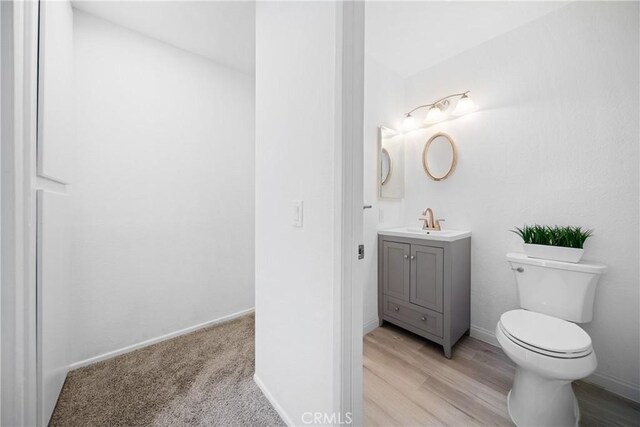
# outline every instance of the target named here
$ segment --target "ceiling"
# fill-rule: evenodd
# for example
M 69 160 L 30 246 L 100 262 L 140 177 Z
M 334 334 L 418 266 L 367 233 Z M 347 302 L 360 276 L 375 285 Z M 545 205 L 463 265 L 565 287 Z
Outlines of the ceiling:
M 366 6 L 366 51 L 369 56 L 406 78 L 497 36 L 512 30 L 566 5 L 567 1 L 557 2 L 535 1 L 433 1 L 426 2 L 385 1 L 381 2 L 368 2 Z
M 151 0 L 141 1 L 97 1 L 77 0 L 72 2 L 73 7 L 148 36 L 205 57 L 221 64 L 246 73 L 253 74 L 255 66 L 255 3 L 250 1 L 155 1 Z
M 405 78 L 499 35 L 514 29 L 565 5 L 566 1 L 371 1 L 366 4 L 366 53 Z M 71 4 L 76 8 L 161 41 L 200 55 L 226 66 L 253 75 L 255 67 L 255 1 L 196 1 L 182 0 L 166 1 L 144 0 L 135 1 L 123 0 L 98 1 L 88 0 L 75 0 Z

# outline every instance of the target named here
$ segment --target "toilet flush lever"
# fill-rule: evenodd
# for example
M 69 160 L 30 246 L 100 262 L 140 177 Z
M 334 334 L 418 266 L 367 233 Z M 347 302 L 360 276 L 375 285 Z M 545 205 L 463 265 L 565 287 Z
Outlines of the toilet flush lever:
M 524 268 L 522 267 L 516 267 L 518 268 L 513 268 L 511 269 L 520 273 L 524 272 Z

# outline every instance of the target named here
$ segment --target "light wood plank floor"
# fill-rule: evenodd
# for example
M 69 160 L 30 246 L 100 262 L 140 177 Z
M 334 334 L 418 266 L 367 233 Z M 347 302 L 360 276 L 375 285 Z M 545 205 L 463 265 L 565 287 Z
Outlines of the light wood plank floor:
M 510 389 L 514 372 L 514 365 L 500 349 L 470 337 L 464 337 L 454 348 L 452 359 L 445 359 L 440 346 L 390 324 L 384 324 L 364 337 L 364 404 L 365 426 L 512 426 L 507 412 L 506 395 Z M 640 405 L 618 397 L 598 387 L 582 382 L 575 382 L 574 387 L 581 409 L 581 426 L 640 426 Z

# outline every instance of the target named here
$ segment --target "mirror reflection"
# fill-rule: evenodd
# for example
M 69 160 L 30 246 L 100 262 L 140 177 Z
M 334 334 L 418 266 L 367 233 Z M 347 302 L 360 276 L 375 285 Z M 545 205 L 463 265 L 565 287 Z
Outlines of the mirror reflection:
M 392 167 L 391 158 L 388 152 L 385 148 L 382 148 L 381 155 L 380 181 L 380 185 L 385 185 L 389 180 L 391 173 Z
M 402 135 L 392 129 L 380 125 L 378 134 L 379 138 L 379 181 L 379 194 L 381 198 L 400 198 L 404 197 L 404 148 Z

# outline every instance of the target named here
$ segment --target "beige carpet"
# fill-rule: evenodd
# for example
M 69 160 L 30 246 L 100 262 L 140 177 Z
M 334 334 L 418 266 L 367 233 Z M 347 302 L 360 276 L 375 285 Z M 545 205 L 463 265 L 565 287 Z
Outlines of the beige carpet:
M 172 426 L 190 425 L 213 426 L 283 426 L 283 422 L 253 381 L 254 365 L 254 316 L 250 315 L 154 345 L 96 364 L 69 373 L 50 423 L 53 426 Z

